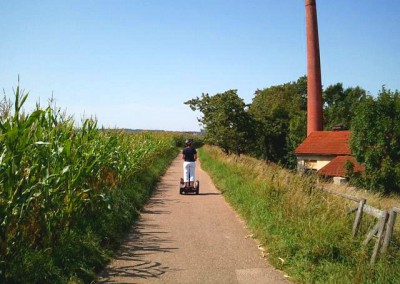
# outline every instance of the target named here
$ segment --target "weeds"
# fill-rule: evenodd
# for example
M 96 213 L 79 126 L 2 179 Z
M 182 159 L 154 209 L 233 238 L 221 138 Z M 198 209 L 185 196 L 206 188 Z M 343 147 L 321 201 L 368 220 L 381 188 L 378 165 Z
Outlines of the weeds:
M 327 194 L 316 188 L 316 181 L 313 176 L 303 177 L 294 172 L 244 156 L 238 158 L 234 156 L 226 156 L 219 149 L 207 146 L 200 149 L 199 153 L 203 168 L 209 172 L 214 182 L 234 208 L 243 216 L 253 234 L 267 249 L 269 261 L 278 268 L 287 272 L 294 281 L 301 283 L 400 283 L 400 276 L 397 268 L 400 263 L 399 251 L 392 248 L 390 252 L 386 257 L 382 257 L 377 265 L 373 266 L 369 264 L 371 253 L 371 247 L 363 247 L 361 243 L 369 225 L 365 223 L 359 238 L 352 238 L 351 231 L 354 215 L 348 215 L 348 204 L 338 197 Z

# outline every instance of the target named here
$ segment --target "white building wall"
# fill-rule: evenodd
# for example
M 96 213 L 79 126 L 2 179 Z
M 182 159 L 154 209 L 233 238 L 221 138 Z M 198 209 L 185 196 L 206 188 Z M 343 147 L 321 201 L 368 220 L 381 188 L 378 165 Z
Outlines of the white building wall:
M 326 156 L 306 155 L 298 155 L 297 158 L 297 167 L 299 170 L 302 169 L 313 170 L 317 171 L 332 161 L 335 156 Z

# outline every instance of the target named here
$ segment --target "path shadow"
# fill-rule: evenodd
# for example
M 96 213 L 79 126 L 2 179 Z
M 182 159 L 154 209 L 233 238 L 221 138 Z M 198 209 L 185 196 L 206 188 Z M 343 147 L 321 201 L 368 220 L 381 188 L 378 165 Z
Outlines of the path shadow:
M 164 253 L 169 253 L 179 249 L 170 245 L 172 241 L 170 237 L 170 232 L 166 231 L 145 218 L 140 218 L 131 230 L 124 242 L 117 253 L 112 263 L 101 272 L 98 276 L 97 283 L 135 283 L 142 279 L 156 279 L 167 272 L 172 270 L 168 266 L 164 266 L 161 262 L 152 259 L 149 255 L 161 252 Z M 160 210 L 159 205 L 165 203 L 161 200 L 153 200 L 149 202 L 157 205 L 154 210 L 150 206 L 141 212 L 146 215 L 159 214 L 169 214 L 170 212 L 166 210 Z
M 192 193 L 187 193 L 180 195 L 183 196 L 214 196 L 221 195 L 221 193 L 203 193 L 199 192 L 199 194 L 197 194 L 190 192 Z
M 99 274 L 97 283 L 134 283 L 139 279 L 146 279 L 157 278 L 171 270 L 169 267 L 163 265 L 158 261 L 151 261 L 147 256 L 157 252 L 168 253 L 178 249 L 169 245 L 171 242 L 166 236 L 169 232 L 160 230 L 159 226 L 144 224 L 138 224 L 130 233 L 127 239 L 120 249 L 116 257 L 114 258 L 115 266 L 112 264 Z
M 221 193 L 202 193 L 200 191 L 198 195 L 204 196 L 213 195 L 221 195 Z

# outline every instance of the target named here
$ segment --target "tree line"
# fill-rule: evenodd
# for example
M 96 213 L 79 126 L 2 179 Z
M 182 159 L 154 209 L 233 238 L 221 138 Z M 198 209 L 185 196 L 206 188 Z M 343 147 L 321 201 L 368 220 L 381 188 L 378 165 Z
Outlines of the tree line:
M 294 81 L 261 89 L 256 89 L 251 104 L 246 104 L 234 89 L 212 95 L 205 93 L 184 103 L 192 109 L 200 111 L 201 115 L 198 119 L 205 131 L 205 141 L 210 144 L 218 146 L 227 154 L 238 154 L 245 153 L 254 157 L 289 168 L 296 168 L 296 158 L 293 150 L 306 138 L 307 118 L 307 77 L 303 76 Z M 323 108 L 324 130 L 331 130 L 335 127 L 351 131 L 351 137 L 350 146 L 353 154 L 359 162 L 365 164 L 365 170 L 362 174 L 357 176 L 353 175 L 350 166 L 348 170 L 352 182 L 369 189 L 376 190 L 386 193 L 393 192 L 400 192 L 400 128 L 400 96 L 399 91 L 392 91 L 383 87 L 377 95 L 373 96 L 360 87 L 344 87 L 342 83 L 336 83 L 323 89 Z

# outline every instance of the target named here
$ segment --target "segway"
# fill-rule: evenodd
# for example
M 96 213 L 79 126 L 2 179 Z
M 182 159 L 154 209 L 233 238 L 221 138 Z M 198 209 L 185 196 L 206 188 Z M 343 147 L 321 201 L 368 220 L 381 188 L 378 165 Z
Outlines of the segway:
M 181 178 L 180 181 L 180 185 L 179 190 L 180 194 L 195 193 L 197 196 L 199 193 L 199 181 L 197 180 L 195 181 L 193 186 L 189 185 L 192 183 L 190 182 L 189 181 L 188 186 L 185 186 L 185 183 L 183 178 Z M 190 172 L 188 172 L 189 178 L 190 176 Z

